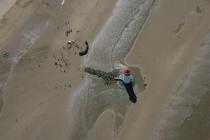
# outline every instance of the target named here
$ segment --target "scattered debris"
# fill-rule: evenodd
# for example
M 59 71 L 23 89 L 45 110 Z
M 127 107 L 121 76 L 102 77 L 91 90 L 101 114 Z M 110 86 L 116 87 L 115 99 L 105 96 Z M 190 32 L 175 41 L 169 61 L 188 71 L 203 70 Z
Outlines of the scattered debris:
M 64 47 L 65 48 L 69 49 L 68 50 L 72 48 L 73 47 L 79 48 L 79 45 L 74 41 L 68 41 Z
M 68 41 L 66 44 L 71 46 L 73 43 L 73 41 Z
M 71 62 L 69 58 L 66 58 L 66 54 L 73 55 L 77 55 L 79 53 L 80 56 L 86 55 L 88 52 L 89 46 L 87 41 L 85 41 L 86 49 L 84 51 L 80 52 L 77 51 L 82 50 L 82 47 L 77 44 L 75 40 L 74 42 L 73 40 L 71 41 L 67 41 L 64 46 L 62 46 L 61 50 L 59 52 L 60 55 L 58 56 L 54 54 L 52 56 L 54 59 L 53 65 L 57 67 L 59 71 L 63 73 L 63 72 L 66 73 L 70 67 L 71 66 Z M 78 69 L 80 70 L 79 67 Z

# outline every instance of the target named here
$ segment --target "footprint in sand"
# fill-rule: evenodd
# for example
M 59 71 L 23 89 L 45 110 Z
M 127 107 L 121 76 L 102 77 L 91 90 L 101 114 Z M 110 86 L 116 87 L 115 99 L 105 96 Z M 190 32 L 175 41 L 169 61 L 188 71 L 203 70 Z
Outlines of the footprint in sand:
M 70 28 L 70 21 L 66 21 L 65 24 L 66 25 L 68 29 L 65 31 L 66 38 L 67 37 L 71 34 L 69 33 L 72 33 L 72 29 Z M 68 27 L 68 26 L 69 26 L 69 27 Z
M 69 30 L 66 30 L 65 34 L 67 38 L 69 36 L 72 31 L 72 29 L 67 29 Z
M 26 8 L 29 4 L 33 2 L 33 0 L 27 0 L 29 1 L 24 1 L 26 2 L 21 5 L 22 8 Z
M 197 14 L 201 14 L 202 12 L 201 8 L 198 6 L 196 8 L 196 12 Z
M 176 29 L 175 30 L 176 35 L 177 34 L 184 28 L 182 27 L 186 24 L 183 22 L 179 24 L 178 25 Z M 196 12 L 197 14 L 201 14 L 202 13 L 202 9 L 198 6 L 196 8 Z
M 182 29 L 185 24 L 186 23 L 181 23 L 179 24 L 178 25 L 176 29 L 175 28 L 175 33 L 178 34 Z

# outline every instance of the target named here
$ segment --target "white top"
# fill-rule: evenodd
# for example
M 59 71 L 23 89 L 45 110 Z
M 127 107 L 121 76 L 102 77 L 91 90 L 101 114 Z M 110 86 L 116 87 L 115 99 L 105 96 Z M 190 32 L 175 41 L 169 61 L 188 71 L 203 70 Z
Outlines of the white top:
M 132 75 L 128 75 L 123 74 L 121 75 L 120 75 L 119 79 L 120 79 L 124 82 L 122 83 L 128 84 L 132 82 L 133 82 L 133 76 Z

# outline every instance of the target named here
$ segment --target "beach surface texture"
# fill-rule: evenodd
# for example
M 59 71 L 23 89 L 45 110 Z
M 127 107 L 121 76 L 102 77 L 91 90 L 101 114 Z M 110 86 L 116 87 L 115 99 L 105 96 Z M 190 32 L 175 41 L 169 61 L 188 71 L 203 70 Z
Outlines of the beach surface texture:
M 5 140 L 210 140 L 210 135 L 210 25 L 210 1 L 202 0 L 90 0 L 0 0 L 0 139 Z M 122 64 L 129 66 L 135 79 L 134 90 L 137 96 L 137 103 L 131 103 L 125 88 L 115 83 L 112 76 L 109 85 L 104 77 L 99 78 L 100 73 L 110 75 L 112 71 Z M 91 75 L 85 72 L 88 67 L 89 73 L 97 71 L 97 74 Z M 85 50 L 85 54 L 81 56 L 80 52 Z M 86 43 L 90 44 L 87 52 Z

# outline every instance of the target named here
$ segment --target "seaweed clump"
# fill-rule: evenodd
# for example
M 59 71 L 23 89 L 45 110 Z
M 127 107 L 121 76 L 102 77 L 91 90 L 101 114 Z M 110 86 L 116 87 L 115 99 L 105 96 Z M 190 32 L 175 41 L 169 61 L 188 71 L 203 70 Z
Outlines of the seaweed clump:
M 112 85 L 110 84 L 115 82 L 115 77 L 118 77 L 119 75 L 119 71 L 113 70 L 115 71 L 109 72 L 105 72 L 100 70 L 96 70 L 92 68 L 88 67 L 87 66 L 84 70 L 85 72 L 103 79 L 104 80 L 106 85 Z

